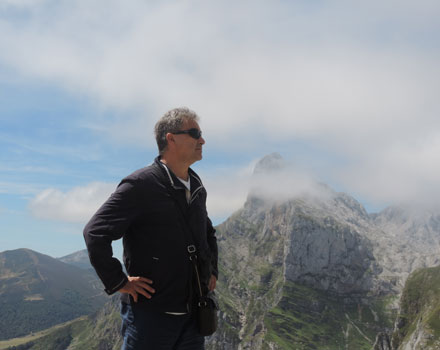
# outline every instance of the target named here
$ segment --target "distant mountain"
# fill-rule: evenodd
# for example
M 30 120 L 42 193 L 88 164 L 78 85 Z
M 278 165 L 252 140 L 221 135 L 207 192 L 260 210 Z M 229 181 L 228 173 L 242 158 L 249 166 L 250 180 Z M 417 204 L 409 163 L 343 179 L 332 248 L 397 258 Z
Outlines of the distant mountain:
M 378 214 L 372 216 L 374 223 L 379 230 L 375 231 L 380 234 L 370 237 L 379 245 L 387 249 L 388 258 L 384 259 L 383 263 L 391 272 L 399 270 L 406 277 L 413 271 L 419 268 L 434 266 L 440 264 L 440 214 L 426 210 L 414 209 L 391 206 L 387 208 Z
M 84 249 L 65 256 L 57 259 L 67 264 L 72 265 L 78 267 L 82 269 L 89 269 L 93 268 L 90 262 L 87 250 L 85 249 Z
M 0 315 L 0 340 L 16 337 L 47 328 L 53 325 L 73 319 L 79 316 L 91 313 L 99 309 L 108 298 L 103 292 L 102 285 L 91 271 L 87 271 L 67 264 L 53 258 L 28 249 L 19 249 L 0 253 Z

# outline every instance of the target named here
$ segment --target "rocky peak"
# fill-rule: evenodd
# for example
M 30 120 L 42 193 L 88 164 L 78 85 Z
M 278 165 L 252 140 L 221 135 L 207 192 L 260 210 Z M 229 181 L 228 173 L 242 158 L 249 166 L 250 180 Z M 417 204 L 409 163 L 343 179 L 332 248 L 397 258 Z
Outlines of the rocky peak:
M 267 155 L 258 161 L 254 168 L 253 174 L 269 174 L 272 172 L 278 171 L 284 169 L 286 165 L 285 161 L 279 153 L 275 152 L 268 155 Z

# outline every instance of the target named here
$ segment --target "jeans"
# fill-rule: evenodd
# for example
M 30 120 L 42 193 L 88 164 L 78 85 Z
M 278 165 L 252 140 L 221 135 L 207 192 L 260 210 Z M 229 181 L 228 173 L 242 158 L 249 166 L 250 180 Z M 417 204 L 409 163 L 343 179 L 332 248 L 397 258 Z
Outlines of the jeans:
M 131 304 L 121 303 L 122 331 L 123 341 L 122 350 L 204 350 L 204 336 L 198 334 L 195 317 L 191 314 L 179 315 L 172 315 L 158 312 L 146 311 L 135 304 Z

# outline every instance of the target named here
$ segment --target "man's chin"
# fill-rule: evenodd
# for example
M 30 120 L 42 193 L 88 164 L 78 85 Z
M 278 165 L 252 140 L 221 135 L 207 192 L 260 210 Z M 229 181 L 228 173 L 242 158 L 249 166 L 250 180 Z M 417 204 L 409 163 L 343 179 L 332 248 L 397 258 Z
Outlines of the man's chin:
M 201 149 L 198 153 L 198 160 L 201 160 L 203 157 L 202 151 Z
M 190 163 L 192 164 L 198 161 L 202 160 L 203 157 L 201 153 L 197 155 L 192 158 L 192 162 Z

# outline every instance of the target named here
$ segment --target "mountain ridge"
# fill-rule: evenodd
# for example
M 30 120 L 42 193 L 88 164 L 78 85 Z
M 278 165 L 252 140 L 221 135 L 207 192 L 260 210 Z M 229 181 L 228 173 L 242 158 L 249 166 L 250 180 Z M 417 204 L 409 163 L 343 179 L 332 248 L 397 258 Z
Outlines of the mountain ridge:
M 0 320 L 0 339 L 7 339 L 27 334 L 33 331 L 37 331 L 51 326 L 98 310 L 106 300 L 100 284 L 94 273 L 80 269 L 43 254 L 24 248 L 23 249 L 9 250 L 0 253 L 0 305 L 3 316 Z

